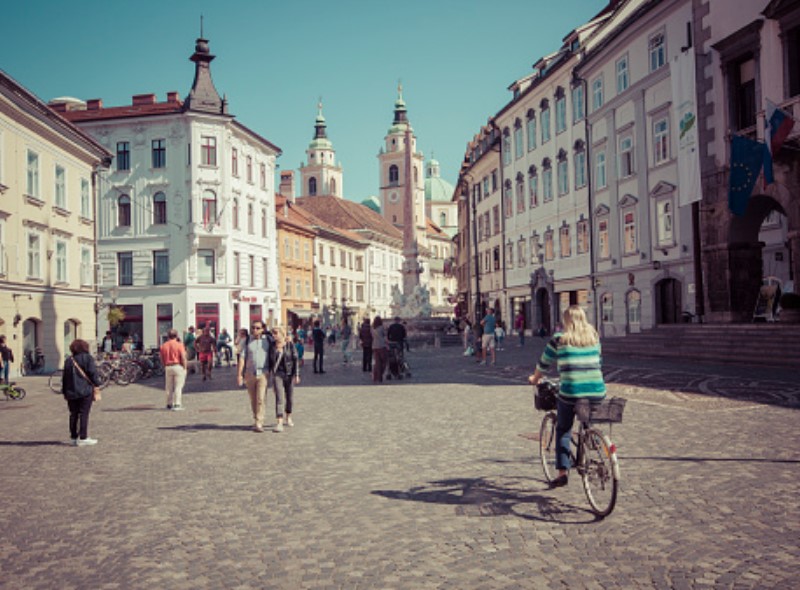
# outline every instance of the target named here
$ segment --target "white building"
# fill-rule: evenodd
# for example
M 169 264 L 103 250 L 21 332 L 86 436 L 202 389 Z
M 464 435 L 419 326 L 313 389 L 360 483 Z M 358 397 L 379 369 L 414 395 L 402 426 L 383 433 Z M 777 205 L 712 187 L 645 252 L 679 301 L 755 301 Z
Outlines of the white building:
M 213 85 L 210 70 L 211 56 L 207 40 L 200 38 L 191 59 L 196 67 L 194 83 L 185 102 L 174 92 L 168 93 L 167 101 L 159 104 L 152 94 L 134 96 L 132 105 L 104 108 L 101 100 L 89 100 L 81 110 L 71 105 L 54 106 L 116 155 L 112 168 L 100 184 L 98 214 L 98 254 L 102 291 L 106 304 L 123 307 L 126 318 L 117 328 L 117 335 L 136 334 L 145 346 L 157 345 L 171 326 L 180 330 L 209 323 L 216 329 L 246 327 L 255 318 L 276 321 L 281 317 L 278 290 L 274 182 L 275 159 L 281 152 L 276 146 L 235 120 Z M 99 329 L 106 315 L 101 313 Z

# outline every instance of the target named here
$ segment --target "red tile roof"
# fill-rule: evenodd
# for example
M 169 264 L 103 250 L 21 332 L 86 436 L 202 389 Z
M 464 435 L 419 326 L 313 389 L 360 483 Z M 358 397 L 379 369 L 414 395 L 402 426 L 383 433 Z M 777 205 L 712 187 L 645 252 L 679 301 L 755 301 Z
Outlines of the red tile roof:
M 329 196 L 315 196 L 297 198 L 297 204 L 311 213 L 316 217 L 325 221 L 337 228 L 354 231 L 366 230 L 385 235 L 387 237 L 402 241 L 403 237 L 401 230 L 396 227 L 370 208 L 358 203 L 337 197 Z
M 176 102 L 168 102 L 140 105 L 129 105 L 114 107 L 108 107 L 91 110 L 69 110 L 60 113 L 63 117 L 72 122 L 77 122 L 153 116 L 179 113 L 183 112 L 183 102 L 179 100 Z

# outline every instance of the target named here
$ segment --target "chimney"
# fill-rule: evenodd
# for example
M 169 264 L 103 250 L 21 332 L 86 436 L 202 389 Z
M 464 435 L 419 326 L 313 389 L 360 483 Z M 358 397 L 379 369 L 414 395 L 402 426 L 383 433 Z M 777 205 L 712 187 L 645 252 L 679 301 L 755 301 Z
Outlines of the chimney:
M 91 99 L 87 100 L 87 110 L 100 110 L 103 108 L 103 104 L 102 99 Z
M 56 112 L 60 113 L 64 113 L 67 112 L 67 103 L 63 102 L 59 102 L 55 103 L 51 103 L 49 104 L 50 108 Z
M 133 95 L 132 99 L 132 106 L 143 106 L 155 104 L 156 100 L 155 94 L 152 93 L 148 94 Z
M 295 197 L 294 190 L 294 171 L 290 170 L 280 172 L 280 178 L 279 193 L 285 197 L 290 202 L 294 202 Z
M 180 102 L 179 97 L 179 93 L 176 91 L 172 91 L 167 93 L 167 102 L 170 103 L 176 103 Z

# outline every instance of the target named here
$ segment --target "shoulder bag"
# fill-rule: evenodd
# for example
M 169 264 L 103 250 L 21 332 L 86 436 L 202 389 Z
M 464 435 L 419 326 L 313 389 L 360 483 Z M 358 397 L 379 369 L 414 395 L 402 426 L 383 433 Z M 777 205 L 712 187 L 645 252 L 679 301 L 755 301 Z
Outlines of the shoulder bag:
M 95 386 L 92 382 L 87 376 L 84 371 L 76 361 L 75 361 L 74 357 L 71 359 L 74 367 L 75 367 L 83 378 L 85 380 L 93 387 L 92 392 L 93 397 L 93 401 L 99 402 L 102 398 L 101 389 Z

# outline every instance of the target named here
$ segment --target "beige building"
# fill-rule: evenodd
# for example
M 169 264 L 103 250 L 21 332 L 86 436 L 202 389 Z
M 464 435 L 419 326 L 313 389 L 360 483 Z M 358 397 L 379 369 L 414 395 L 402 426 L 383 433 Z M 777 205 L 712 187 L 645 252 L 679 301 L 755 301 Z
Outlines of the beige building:
M 18 375 L 26 355 L 33 357 L 37 348 L 44 354 L 45 370 L 51 370 L 60 366 L 72 340 L 77 337 L 94 343 L 96 339 L 95 305 L 97 301 L 95 278 L 95 190 L 97 169 L 110 163 L 111 153 L 53 111 L 44 103 L 0 70 L 0 235 L 0 334 L 5 335 L 15 357 L 11 375 Z

